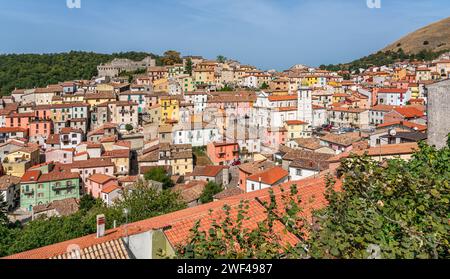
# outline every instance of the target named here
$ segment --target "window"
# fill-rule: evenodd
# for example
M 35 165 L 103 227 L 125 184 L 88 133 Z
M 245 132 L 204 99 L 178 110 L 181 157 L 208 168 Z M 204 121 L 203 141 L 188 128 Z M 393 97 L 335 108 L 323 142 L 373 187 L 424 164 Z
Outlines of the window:
M 296 175 L 298 176 L 302 176 L 302 170 L 300 169 L 296 169 Z

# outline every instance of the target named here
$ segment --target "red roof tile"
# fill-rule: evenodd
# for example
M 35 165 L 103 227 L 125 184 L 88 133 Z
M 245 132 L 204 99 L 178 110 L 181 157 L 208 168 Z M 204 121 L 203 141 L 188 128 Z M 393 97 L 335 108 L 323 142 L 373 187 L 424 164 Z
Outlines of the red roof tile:
M 288 172 L 282 168 L 280 167 L 275 167 L 270 169 L 269 169 L 259 173 L 257 173 L 247 178 L 247 180 L 250 180 L 258 182 L 261 181 L 261 182 L 269 185 L 273 185 L 275 183 L 288 176 Z

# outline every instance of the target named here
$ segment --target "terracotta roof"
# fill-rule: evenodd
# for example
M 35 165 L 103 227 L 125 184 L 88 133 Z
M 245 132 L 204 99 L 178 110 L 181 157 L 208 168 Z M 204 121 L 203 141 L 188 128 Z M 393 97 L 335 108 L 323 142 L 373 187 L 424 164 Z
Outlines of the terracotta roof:
M 115 142 L 117 138 L 115 135 L 111 135 L 113 136 L 105 136 L 100 139 L 100 142 L 103 143 L 111 142 Z
M 250 175 L 263 171 L 270 168 L 274 167 L 276 165 L 272 162 L 267 160 L 260 160 L 260 161 L 245 163 L 238 166 L 238 169 L 243 172 Z
M 391 93 L 398 94 L 405 94 L 408 90 L 409 89 L 393 88 L 380 88 L 378 91 L 378 93 L 389 93 L 393 94 Z
M 70 127 L 65 127 L 60 130 L 60 134 L 64 134 L 77 133 L 83 134 L 84 132 L 80 129 L 78 129 Z
M 275 183 L 288 176 L 289 173 L 285 170 L 280 167 L 274 167 L 272 168 L 264 171 L 253 175 L 248 177 L 247 180 L 250 180 L 258 182 L 261 181 L 261 182 L 269 185 L 273 185 Z
M 320 139 L 320 140 L 344 146 L 349 146 L 353 143 L 361 140 L 363 138 L 362 137 L 359 132 L 351 132 L 353 133 L 337 134 L 330 133 L 323 136 Z
M 308 125 L 308 123 L 300 120 L 288 120 L 284 122 L 288 125 Z
M 216 148 L 217 147 L 232 145 L 238 145 L 238 143 L 234 142 L 213 142 L 213 144 Z
M 119 238 L 97 244 L 92 245 L 80 250 L 76 249 L 50 258 L 51 259 L 59 259 L 57 260 L 66 259 L 129 259 L 131 258 L 123 239 Z
M 46 144 L 60 144 L 60 135 L 58 134 L 51 134 L 51 136 L 50 134 L 46 140 Z
M 378 125 L 377 128 L 383 128 L 393 126 L 403 126 L 412 129 L 417 128 L 418 131 L 423 131 L 427 130 L 427 126 L 426 125 L 418 124 L 413 122 L 405 121 L 397 121 L 393 122 L 388 122 L 381 124 Z
M 360 155 L 366 154 L 369 156 L 374 157 L 382 155 L 383 156 L 391 156 L 398 155 L 411 154 L 418 150 L 419 150 L 418 144 L 415 142 L 411 143 L 393 144 L 382 145 L 377 147 L 371 147 L 367 149 L 359 150 L 354 150 L 347 152 L 342 153 L 329 159 L 328 162 L 339 162 L 341 159 L 349 157 L 351 154 Z
M 135 175 L 137 176 L 129 176 L 121 177 L 118 179 L 120 183 L 136 182 L 139 178 L 139 176 Z
M 105 99 L 116 99 L 116 94 L 112 91 L 103 91 L 94 93 L 86 94 L 85 93 L 84 99 L 87 100 Z
M 0 133 L 6 133 L 21 132 L 25 133 L 28 132 L 28 129 L 19 127 L 0 127 Z
M 133 235 L 155 229 L 167 228 L 165 234 L 172 246 L 185 244 L 190 235 L 190 231 L 197 220 L 201 220 L 200 230 L 208 229 L 213 219 L 216 219 L 220 224 L 220 218 L 224 218 L 223 206 L 227 204 L 232 207 L 231 218 L 237 215 L 237 208 L 242 200 L 249 201 L 249 210 L 253 217 L 244 221 L 243 228 L 247 228 L 251 229 L 256 228 L 258 222 L 265 220 L 267 217 L 266 209 L 256 199 L 267 201 L 270 197 L 269 189 L 273 191 L 278 202 L 281 198 L 282 193 L 281 188 L 285 191 L 289 190 L 292 185 L 297 185 L 298 193 L 301 197 L 302 216 L 310 220 L 312 210 L 323 208 L 327 203 L 324 194 L 326 187 L 326 179 L 322 177 L 294 181 L 270 188 L 234 196 L 218 201 L 178 211 L 129 224 L 125 227 L 121 227 L 107 231 L 104 237 L 98 238 L 93 234 L 83 237 L 62 242 L 13 255 L 6 257 L 12 259 L 35 259 L 58 258 L 59 255 L 66 255 L 68 247 L 77 246 L 82 250 L 101 245 L 110 241 L 119 240 L 127 234 Z M 287 232 L 284 226 L 275 220 L 275 230 L 277 235 L 280 236 L 284 243 L 289 243 L 294 246 L 300 241 L 295 236 Z M 340 189 L 341 185 L 339 180 L 335 189 Z
M 86 168 L 105 167 L 114 166 L 110 158 L 90 158 L 92 159 L 72 162 L 74 163 L 64 165 L 64 167 L 69 168 L 79 168 L 83 169 Z
M 232 197 L 238 195 L 243 194 L 244 192 L 241 188 L 237 187 L 230 187 L 215 195 L 214 196 L 213 198 L 219 200 Z
M 114 144 L 115 146 L 126 147 L 130 149 L 131 149 L 131 141 L 123 140 L 119 140 L 121 141 L 116 141 Z
M 366 111 L 369 109 L 357 108 L 345 107 L 339 106 L 341 107 L 336 107 L 332 106 L 334 107 L 330 108 L 330 111 L 344 112 L 355 113 L 361 113 Z
M 33 207 L 33 213 L 35 214 L 45 212 L 51 210 L 55 210 L 62 216 L 66 216 L 74 213 L 78 211 L 79 209 L 79 200 L 74 198 L 68 198 L 66 199 L 60 200 L 56 200 L 50 203 L 42 205 L 37 205 Z
M 380 104 L 375 106 L 374 106 L 369 110 L 376 111 L 392 111 L 395 107 L 396 109 L 396 106 Z
M 7 190 L 10 186 L 19 184 L 21 179 L 19 177 L 7 175 L 4 175 L 0 177 L 0 190 Z
M 122 188 L 115 184 L 111 184 L 113 185 L 109 185 L 105 187 L 101 190 L 102 193 L 109 194 L 113 192 L 114 191 L 119 190 Z
M 277 101 L 284 101 L 295 100 L 295 102 L 298 98 L 298 96 L 296 95 L 273 95 L 268 97 L 268 100 L 272 102 Z
M 424 112 L 414 107 L 396 107 L 398 108 L 394 108 L 394 110 L 403 116 L 407 118 L 418 118 L 424 116 Z
M 292 140 L 295 141 L 298 145 L 299 147 L 311 150 L 316 150 L 323 147 L 320 143 L 320 140 L 317 138 L 299 138 Z
M 117 178 L 108 175 L 97 173 L 92 175 L 87 179 L 99 184 L 103 184 L 111 180 L 117 180 Z
M 189 203 L 198 200 L 202 194 L 204 190 L 207 183 L 206 181 L 200 181 L 194 180 L 184 184 L 177 184 L 172 190 L 176 192 L 179 192 L 183 200 L 187 203 Z
M 55 170 L 49 173 L 44 173 L 44 174 L 39 170 L 29 170 L 25 172 L 26 173 L 22 176 L 21 181 L 22 183 L 29 182 L 46 182 L 53 181 L 70 179 L 74 179 L 79 178 L 79 173 L 68 172 L 64 171 Z
M 210 165 L 206 166 L 196 166 L 194 170 L 191 174 L 191 176 L 199 176 L 214 177 L 219 174 L 219 172 L 228 167 L 223 166 L 219 166 Z

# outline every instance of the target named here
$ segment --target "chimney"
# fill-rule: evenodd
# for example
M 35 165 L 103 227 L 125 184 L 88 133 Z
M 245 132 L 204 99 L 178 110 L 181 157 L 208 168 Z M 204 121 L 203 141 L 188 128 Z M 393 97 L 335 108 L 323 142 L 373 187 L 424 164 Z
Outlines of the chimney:
M 100 238 L 104 236 L 105 234 L 105 224 L 106 222 L 105 215 L 103 214 L 99 215 L 97 215 L 97 238 Z

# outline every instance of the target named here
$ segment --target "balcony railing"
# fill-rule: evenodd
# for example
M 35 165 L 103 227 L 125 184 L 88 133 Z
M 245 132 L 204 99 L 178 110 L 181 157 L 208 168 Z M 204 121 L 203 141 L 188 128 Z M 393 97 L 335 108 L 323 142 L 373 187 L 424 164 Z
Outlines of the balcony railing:
M 74 184 L 56 184 L 52 186 L 53 191 L 54 190 L 58 190 L 65 189 L 75 188 L 77 186 Z
M 29 189 L 27 190 L 23 190 L 23 192 L 22 190 L 23 194 L 28 195 L 34 195 L 34 189 Z

